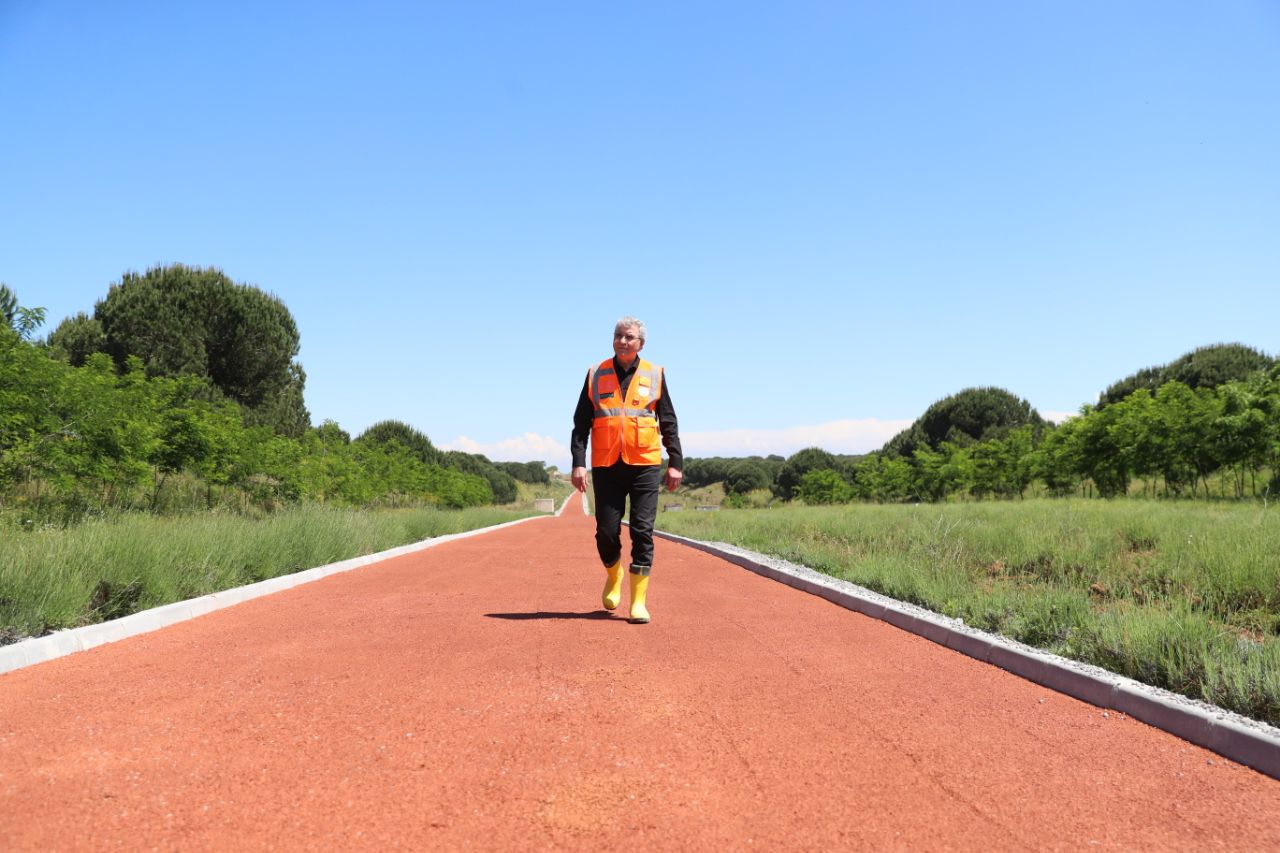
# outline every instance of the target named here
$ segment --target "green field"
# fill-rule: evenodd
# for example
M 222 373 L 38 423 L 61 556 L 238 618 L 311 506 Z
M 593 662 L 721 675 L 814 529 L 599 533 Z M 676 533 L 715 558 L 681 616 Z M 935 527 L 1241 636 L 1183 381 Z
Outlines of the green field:
M 140 514 L 93 520 L 64 529 L 50 528 L 25 531 L 8 526 L 0 543 L 0 644 L 48 632 L 121 617 L 133 612 L 442 535 L 479 528 L 536 514 L 519 501 L 511 508 L 357 510 L 308 505 L 293 506 L 262 518 L 210 513 L 181 517 L 162 517 Z
M 934 505 L 805 507 L 661 513 L 658 528 L 705 541 L 721 541 L 787 559 L 996 633 L 1276 724 L 1280 720 L 1280 521 L 1277 510 L 1256 505 L 1197 502 L 1038 500 Z

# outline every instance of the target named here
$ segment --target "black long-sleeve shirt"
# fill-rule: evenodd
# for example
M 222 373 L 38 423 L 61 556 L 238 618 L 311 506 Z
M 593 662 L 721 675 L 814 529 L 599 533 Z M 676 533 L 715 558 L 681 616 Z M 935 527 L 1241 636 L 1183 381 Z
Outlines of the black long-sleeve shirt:
M 679 438 L 676 414 L 671 399 L 664 369 L 662 373 L 662 384 L 656 410 L 663 444 L 667 452 L 669 466 L 680 471 L 683 466 L 683 456 Z M 571 440 L 572 467 L 586 467 L 586 455 L 594 414 L 594 406 L 591 399 L 587 376 L 574 415 L 574 423 Z M 624 399 L 630 383 L 640 362 L 639 358 L 634 359 L 629 368 L 623 368 L 616 356 L 612 361 L 620 386 L 620 394 Z

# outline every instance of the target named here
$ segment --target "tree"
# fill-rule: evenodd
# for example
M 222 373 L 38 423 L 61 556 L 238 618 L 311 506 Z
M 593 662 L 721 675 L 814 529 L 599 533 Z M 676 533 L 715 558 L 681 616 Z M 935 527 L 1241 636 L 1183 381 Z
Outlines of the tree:
M 918 485 L 915 470 L 906 459 L 882 452 L 870 454 L 856 463 L 855 495 L 882 503 L 887 502 L 901 501 L 917 495 Z
M 1113 428 L 1121 414 L 1111 406 L 1101 410 L 1086 406 L 1071 432 L 1073 443 L 1072 453 L 1080 475 L 1091 479 L 1102 497 L 1123 496 L 1127 491 L 1132 476 L 1118 442 L 1118 436 Z
M 393 420 L 385 420 L 374 424 L 359 436 L 355 441 L 368 444 L 380 444 L 397 441 L 412 452 L 421 461 L 426 464 L 443 464 L 444 454 L 435 447 L 427 436 L 404 422 Z
M 912 461 L 915 474 L 915 492 L 922 500 L 933 501 L 943 500 L 947 495 L 961 490 L 972 489 L 975 481 L 975 469 L 972 448 L 964 447 L 945 441 L 937 452 L 922 446 L 914 452 Z
M 1161 386 L 1155 396 L 1156 428 L 1160 450 L 1162 471 L 1167 485 L 1177 494 L 1188 485 L 1195 496 L 1197 479 L 1205 479 L 1218 465 L 1210 438 L 1212 427 L 1219 405 L 1215 394 L 1207 388 L 1197 391 L 1178 381 L 1170 381 Z
M 1223 467 L 1234 472 L 1235 497 L 1244 497 L 1246 472 L 1256 472 L 1265 462 L 1267 455 L 1268 423 L 1274 414 L 1265 392 L 1265 383 L 1261 381 L 1228 383 L 1217 388 L 1221 408 L 1211 427 L 1217 457 Z M 1253 491 L 1256 495 L 1256 477 Z
M 795 496 L 796 490 L 805 474 L 812 470 L 837 469 L 837 463 L 834 456 L 821 448 L 811 447 L 799 451 L 787 459 L 778 475 L 774 488 L 775 495 L 785 500 L 790 500 Z
M 1144 388 L 1153 394 L 1168 381 L 1177 381 L 1193 389 L 1218 387 L 1231 381 L 1240 381 L 1259 371 L 1269 369 L 1276 361 L 1256 349 L 1239 343 L 1212 345 L 1198 348 L 1165 365 L 1145 368 L 1111 385 L 1100 395 L 1098 409 L 1119 402 L 1135 391 Z
M 1053 427 L 1046 432 L 1040 444 L 1032 453 L 1031 462 L 1032 475 L 1041 480 L 1050 494 L 1061 497 L 1072 494 L 1079 483 L 1078 442 L 1075 435 L 1077 426 L 1082 422 L 1078 416 Z
M 5 325 L 17 333 L 22 340 L 30 340 L 36 329 L 43 324 L 45 317 L 45 308 L 26 308 L 19 305 L 16 295 L 6 284 L 0 281 L 0 319 L 3 319 Z
M 498 504 L 509 503 L 516 500 L 518 493 L 515 479 L 505 472 L 500 470 L 486 457 L 480 454 L 469 454 L 459 451 L 446 451 L 443 460 L 444 467 L 482 478 L 488 482 L 493 494 L 493 501 Z
M 287 435 L 300 435 L 310 423 L 302 399 L 303 372 L 295 363 L 300 338 L 292 315 L 278 298 L 249 285 L 234 283 L 221 270 L 174 265 L 149 269 L 146 274 L 126 273 L 95 306 L 94 319 L 100 324 L 106 349 L 121 369 L 130 354 L 141 358 L 149 376 L 173 376 L 189 374 L 208 379 L 221 393 L 256 413 L 256 419 Z
M 1164 370 L 1164 381 L 1178 381 L 1193 389 L 1215 389 L 1229 382 L 1243 380 L 1255 373 L 1270 367 L 1275 361 L 1256 349 L 1239 343 L 1217 344 L 1199 348 L 1170 363 Z
M 945 440 L 962 446 L 1002 436 L 1011 430 L 1024 426 L 1032 426 L 1038 435 L 1047 424 L 1029 402 L 999 388 L 982 387 L 966 389 L 932 404 L 913 425 L 890 440 L 883 449 L 890 455 L 910 458 L 917 448 L 925 446 L 936 451 Z
M 544 484 L 550 482 L 550 476 L 543 461 L 518 462 L 510 461 L 494 463 L 496 467 L 510 475 L 518 481 L 530 484 Z
M 852 487 L 834 469 L 812 469 L 805 473 L 795 491 L 797 496 L 809 505 L 823 505 L 848 502 L 855 497 Z
M 21 339 L 17 331 L 5 325 L 0 325 L 0 485 L 6 485 L 24 475 L 35 463 L 42 447 L 57 437 L 62 425 L 51 410 L 50 401 L 56 397 L 66 368 L 53 361 L 28 342 Z
M 771 484 L 771 480 L 767 471 L 761 463 L 747 458 L 731 464 L 724 480 L 726 492 L 730 494 L 746 494 L 754 490 L 768 488 Z
M 53 356 L 76 367 L 83 366 L 88 358 L 95 353 L 106 352 L 107 348 L 106 339 L 100 323 L 85 313 L 81 312 L 73 316 L 65 319 L 51 334 L 48 340 L 49 347 Z
M 1033 476 L 1032 429 L 1029 425 L 1008 432 L 1003 438 L 991 438 L 970 448 L 973 466 L 972 492 L 976 495 L 992 494 L 1002 497 L 1022 497 Z
M 1147 482 L 1144 492 L 1154 492 L 1153 479 L 1162 472 L 1162 461 L 1167 453 L 1167 438 L 1161 429 L 1161 422 L 1154 397 L 1148 389 L 1140 387 L 1120 402 L 1112 404 L 1114 423 L 1111 427 L 1118 451 L 1123 458 L 1125 466 L 1136 476 Z
M 918 418 L 912 425 L 892 437 L 882 448 L 882 452 L 889 456 L 898 457 L 912 457 L 919 449 L 934 450 L 928 436 L 923 429 Z

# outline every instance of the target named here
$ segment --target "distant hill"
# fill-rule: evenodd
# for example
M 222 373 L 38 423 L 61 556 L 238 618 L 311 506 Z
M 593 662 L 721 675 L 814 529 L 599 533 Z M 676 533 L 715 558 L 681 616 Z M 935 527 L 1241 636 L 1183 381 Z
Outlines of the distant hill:
M 1120 401 L 1138 389 L 1144 388 L 1153 392 L 1167 382 L 1178 381 L 1192 388 L 1214 388 L 1232 381 L 1240 380 L 1257 371 L 1271 367 L 1277 361 L 1254 348 L 1238 343 L 1210 345 L 1196 349 L 1165 365 L 1144 368 L 1110 386 L 1099 396 L 1098 408 Z

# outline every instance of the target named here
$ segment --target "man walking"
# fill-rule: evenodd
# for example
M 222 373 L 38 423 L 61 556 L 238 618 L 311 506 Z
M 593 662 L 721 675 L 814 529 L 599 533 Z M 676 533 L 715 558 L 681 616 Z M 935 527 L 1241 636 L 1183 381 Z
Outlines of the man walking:
M 586 450 L 589 436 L 596 519 L 596 546 L 607 575 L 602 598 L 605 609 L 614 611 L 621 601 L 622 571 L 621 522 L 628 496 L 631 502 L 630 522 L 631 560 L 629 575 L 631 595 L 630 623 L 642 624 L 651 621 L 645 603 L 653 556 L 653 533 L 662 473 L 662 446 L 668 453 L 667 488 L 674 491 L 682 480 L 682 457 L 677 421 L 662 368 L 639 357 L 647 336 L 644 323 L 630 315 L 617 321 L 613 341 L 614 356 L 589 370 L 575 413 L 571 441 L 573 486 L 584 493 L 587 485 Z

